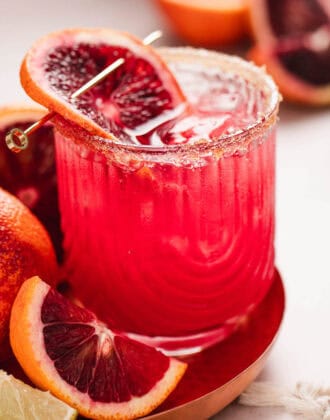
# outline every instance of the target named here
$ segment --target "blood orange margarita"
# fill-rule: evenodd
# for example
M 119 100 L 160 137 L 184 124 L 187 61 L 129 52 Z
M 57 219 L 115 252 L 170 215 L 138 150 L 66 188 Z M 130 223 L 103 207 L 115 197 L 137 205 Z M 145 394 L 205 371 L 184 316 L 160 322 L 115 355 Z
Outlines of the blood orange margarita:
M 61 212 L 69 277 L 79 298 L 103 320 L 116 329 L 177 354 L 197 351 L 228 336 L 246 317 L 267 293 L 274 276 L 274 162 L 275 128 L 278 106 L 278 91 L 271 80 L 263 71 L 240 59 L 219 54 L 188 49 L 163 49 L 162 54 L 174 73 L 189 102 L 189 109 L 181 110 L 178 116 L 141 133 L 132 132 L 117 141 L 91 136 L 78 127 L 60 120 L 57 125 L 56 143 Z

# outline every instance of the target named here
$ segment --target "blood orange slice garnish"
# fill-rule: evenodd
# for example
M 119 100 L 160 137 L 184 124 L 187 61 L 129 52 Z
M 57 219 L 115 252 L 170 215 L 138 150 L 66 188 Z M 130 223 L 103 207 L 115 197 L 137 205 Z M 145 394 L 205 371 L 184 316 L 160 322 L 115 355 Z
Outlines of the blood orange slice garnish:
M 291 100 L 314 105 L 325 105 L 330 104 L 330 3 L 326 0 L 252 0 L 251 5 L 251 20 L 257 44 L 250 52 L 250 57 L 258 64 L 266 64 L 269 71 L 273 76 L 284 96 Z
M 181 113 L 185 107 L 185 99 L 175 79 L 159 55 L 150 47 L 146 46 L 139 40 L 128 34 L 106 29 L 71 29 L 51 34 L 37 41 L 27 54 L 21 68 L 21 82 L 27 93 L 36 101 L 81 126 L 93 134 L 111 138 L 126 138 L 147 133 L 163 122 L 173 118 Z M 110 74 L 105 80 L 76 99 L 70 99 L 73 93 L 118 58 L 124 58 L 124 64 Z
M 63 255 L 62 246 L 62 234 L 60 228 L 60 219 L 57 192 L 57 183 L 55 163 L 55 150 L 53 131 L 53 127 L 49 124 L 45 125 L 29 136 L 29 147 L 25 150 L 18 154 L 12 153 L 7 147 L 5 141 L 6 133 L 14 127 L 25 129 L 37 120 L 43 117 L 47 111 L 41 108 L 19 107 L 12 106 L 0 108 L 0 186 L 7 190 L 16 196 L 33 212 L 46 228 L 49 233 L 56 250 L 58 258 L 61 260 Z
M 32 277 L 23 284 L 17 296 L 12 309 L 10 325 L 10 339 L 14 353 L 25 372 L 36 385 L 43 389 L 48 389 L 56 396 L 78 410 L 80 414 L 97 419 L 130 419 L 145 415 L 159 405 L 175 387 L 185 372 L 186 363 L 170 358 L 153 348 L 129 339 L 108 329 L 105 325 L 96 319 L 95 315 L 86 309 L 76 306 L 37 277 Z

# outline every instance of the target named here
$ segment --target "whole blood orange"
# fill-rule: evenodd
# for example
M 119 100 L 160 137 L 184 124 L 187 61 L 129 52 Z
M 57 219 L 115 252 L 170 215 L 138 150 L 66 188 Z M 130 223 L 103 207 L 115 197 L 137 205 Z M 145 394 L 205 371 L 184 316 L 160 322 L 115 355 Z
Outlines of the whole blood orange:
M 190 44 L 197 46 L 212 47 L 233 43 L 238 41 L 248 34 L 248 7 L 247 0 L 157 0 L 160 6 L 178 35 L 184 39 Z
M 17 197 L 33 212 L 46 228 L 51 238 L 60 261 L 63 255 L 62 246 L 62 236 L 60 228 L 60 219 L 57 192 L 57 181 L 55 163 L 55 149 L 53 131 L 53 127 L 48 123 L 33 133 L 29 135 L 29 147 L 20 153 L 12 153 L 7 147 L 5 141 L 6 132 L 15 127 L 25 129 L 30 125 L 44 116 L 46 111 L 41 108 L 21 107 L 0 107 L 0 186 L 13 194 Z
M 5 345 L 3 344 L 8 336 L 8 327 L 11 308 L 16 295 L 22 283 L 28 278 L 37 274 L 42 275 L 49 284 L 55 285 L 57 280 L 57 267 L 55 254 L 47 232 L 38 220 L 25 205 L 20 202 L 17 198 L 0 188 L 0 344 L 0 353 L 5 357 Z
M 24 88 L 31 98 L 94 134 L 109 138 L 120 137 L 129 138 L 142 135 L 156 126 L 180 114 L 186 106 L 184 96 L 167 66 L 156 52 L 131 35 L 107 29 L 80 29 L 65 30 L 48 35 L 36 42 L 27 54 L 21 68 L 21 81 Z M 84 94 L 75 99 L 70 99 L 73 93 L 118 58 L 124 58 L 124 63 L 104 80 Z
M 10 340 L 14 353 L 25 372 L 36 385 L 43 389 L 48 389 L 56 396 L 78 410 L 81 415 L 97 419 L 130 419 L 145 415 L 161 403 L 177 385 L 186 368 L 186 364 L 175 359 L 169 358 L 153 348 L 129 339 L 109 329 L 95 317 L 93 313 L 84 308 L 76 306 L 37 277 L 33 277 L 23 284 L 17 296 L 12 310 L 10 324 Z
M 252 26 L 257 44 L 250 52 L 249 56 L 258 64 L 266 64 L 267 68 L 277 82 L 284 97 L 293 101 L 314 105 L 330 105 L 330 1 L 323 0 L 250 0 L 250 9 Z

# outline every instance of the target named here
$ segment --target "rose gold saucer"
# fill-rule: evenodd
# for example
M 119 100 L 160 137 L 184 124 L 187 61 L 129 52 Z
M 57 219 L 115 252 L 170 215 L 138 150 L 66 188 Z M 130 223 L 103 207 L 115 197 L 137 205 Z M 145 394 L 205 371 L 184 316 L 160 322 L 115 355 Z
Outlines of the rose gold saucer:
M 283 317 L 285 304 L 285 297 L 283 284 L 280 275 L 276 272 L 274 282 L 266 297 L 243 326 L 230 338 L 200 353 L 185 359 L 189 365 L 185 375 L 176 389 L 162 405 L 152 414 L 145 419 L 169 420 L 196 419 L 207 418 L 215 414 L 235 399 L 253 381 L 263 368 L 268 356 L 277 336 Z
M 265 363 L 276 338 L 283 318 L 285 303 L 285 297 L 283 284 L 280 275 L 276 272 L 274 282 L 266 297 L 256 309 L 244 325 L 234 334 L 230 338 L 199 353 L 185 358 L 189 365 L 186 373 L 176 389 L 160 407 L 144 419 L 153 420 L 191 420 L 207 418 L 215 414 L 235 399 L 256 377 L 262 369 Z M 0 367 L 27 383 L 31 383 L 13 357 L 5 362 L 0 363 Z

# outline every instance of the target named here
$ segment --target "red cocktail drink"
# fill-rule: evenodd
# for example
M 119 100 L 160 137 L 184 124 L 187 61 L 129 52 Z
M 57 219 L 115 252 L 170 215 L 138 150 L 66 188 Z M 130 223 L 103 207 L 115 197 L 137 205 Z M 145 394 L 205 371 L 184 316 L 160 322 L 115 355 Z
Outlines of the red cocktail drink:
M 215 53 L 200 52 L 190 49 L 168 49 L 161 52 L 170 65 L 190 103 L 190 109 L 142 135 L 133 135 L 131 140 L 117 142 L 88 135 L 82 130 L 62 121 L 58 126 L 56 142 L 61 212 L 70 281 L 79 298 L 102 319 L 119 330 L 178 354 L 196 351 L 224 338 L 231 333 L 264 297 L 272 282 L 274 274 L 274 162 L 275 126 L 278 107 L 278 92 L 272 81 L 259 69 L 241 60 Z

